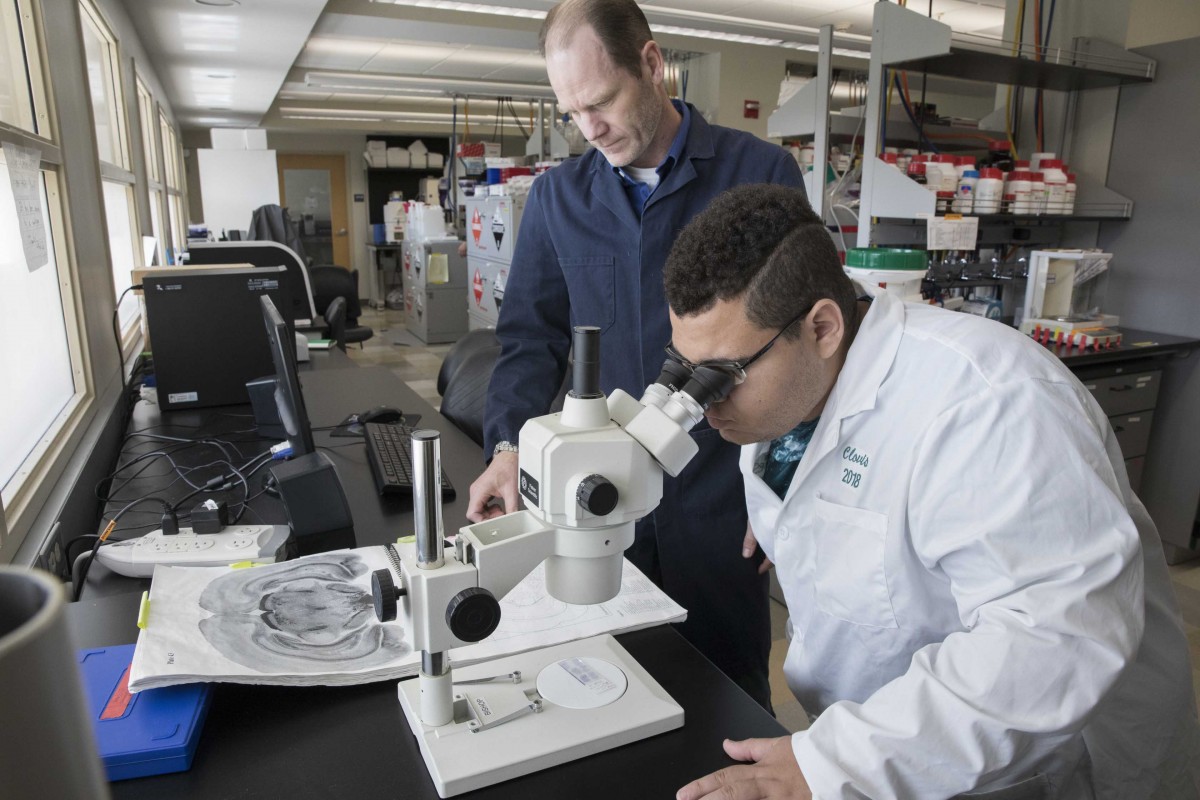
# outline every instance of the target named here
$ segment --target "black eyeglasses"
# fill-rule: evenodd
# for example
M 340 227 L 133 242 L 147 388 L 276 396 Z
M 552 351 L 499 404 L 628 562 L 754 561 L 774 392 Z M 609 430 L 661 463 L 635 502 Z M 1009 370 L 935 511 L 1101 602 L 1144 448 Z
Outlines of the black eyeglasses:
M 669 342 L 665 349 L 668 357 L 692 371 L 701 366 L 723 371 L 733 376 L 736 384 L 742 384 L 746 378 L 746 372 L 751 365 L 767 353 L 781 336 L 797 322 L 805 318 L 812 309 L 812 306 L 797 315 L 787 323 L 759 350 L 744 361 L 728 360 L 708 360 L 698 363 L 692 363 L 681 356 L 673 347 L 673 343 Z

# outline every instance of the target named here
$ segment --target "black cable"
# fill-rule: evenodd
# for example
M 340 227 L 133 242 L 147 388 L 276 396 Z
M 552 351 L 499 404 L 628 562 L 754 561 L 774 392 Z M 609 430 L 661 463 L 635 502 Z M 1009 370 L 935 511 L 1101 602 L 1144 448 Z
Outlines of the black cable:
M 74 583 L 73 601 L 78 601 L 81 594 L 84 581 L 100 547 L 115 528 L 115 523 L 129 510 L 142 503 L 151 501 L 161 503 L 165 513 L 173 513 L 168 503 L 160 497 L 154 496 L 147 496 L 135 500 L 124 507 L 113 516 L 106 527 L 105 533 L 99 535 L 88 554 L 87 560 L 80 566 L 78 579 Z M 71 571 L 75 572 L 75 564 Z
M 524 139 L 528 139 L 529 135 L 526 131 L 517 114 L 513 105 L 512 97 L 506 98 L 508 108 L 510 113 L 517 125 Z
M 119 326 L 119 311 L 120 305 L 124 297 L 129 291 L 142 288 L 141 285 L 131 285 L 121 292 L 117 299 L 114 309 L 112 320 L 112 327 L 118 355 L 118 367 L 119 373 L 122 383 L 122 390 L 123 396 L 129 389 L 130 385 L 126 378 L 124 368 L 124 357 Z

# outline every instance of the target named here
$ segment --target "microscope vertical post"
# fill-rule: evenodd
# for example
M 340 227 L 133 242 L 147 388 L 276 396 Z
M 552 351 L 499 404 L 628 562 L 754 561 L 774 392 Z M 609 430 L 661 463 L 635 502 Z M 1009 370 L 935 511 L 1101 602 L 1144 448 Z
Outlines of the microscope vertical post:
M 424 570 L 435 570 L 444 566 L 444 548 L 440 477 L 440 434 L 432 429 L 413 432 L 413 494 L 414 520 L 417 550 L 417 566 Z M 453 721 L 452 680 L 448 654 L 444 652 L 431 652 L 423 650 L 421 656 L 421 667 L 418 678 L 421 689 L 421 718 L 429 725 L 442 725 Z

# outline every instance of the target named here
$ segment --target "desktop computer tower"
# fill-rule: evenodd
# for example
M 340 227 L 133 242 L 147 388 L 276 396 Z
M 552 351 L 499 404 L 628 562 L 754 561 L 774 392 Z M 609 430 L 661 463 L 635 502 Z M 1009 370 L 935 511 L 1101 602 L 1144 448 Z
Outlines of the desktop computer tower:
M 149 270 L 141 277 L 159 407 L 168 410 L 250 403 L 247 382 L 275 373 L 259 298 L 266 293 L 278 308 L 291 308 L 291 299 L 285 267 L 204 267 Z

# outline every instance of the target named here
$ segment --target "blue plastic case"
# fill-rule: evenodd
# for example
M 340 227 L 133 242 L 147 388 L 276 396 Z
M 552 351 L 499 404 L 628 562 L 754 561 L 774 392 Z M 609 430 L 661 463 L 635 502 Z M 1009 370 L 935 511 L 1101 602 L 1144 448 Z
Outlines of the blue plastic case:
M 98 749 L 110 781 L 183 771 L 190 768 L 210 702 L 211 692 L 209 685 L 201 683 L 150 689 L 132 695 L 128 693 L 128 673 L 135 647 L 131 644 L 106 648 L 79 650 L 78 658 L 88 698 L 88 703 Z

